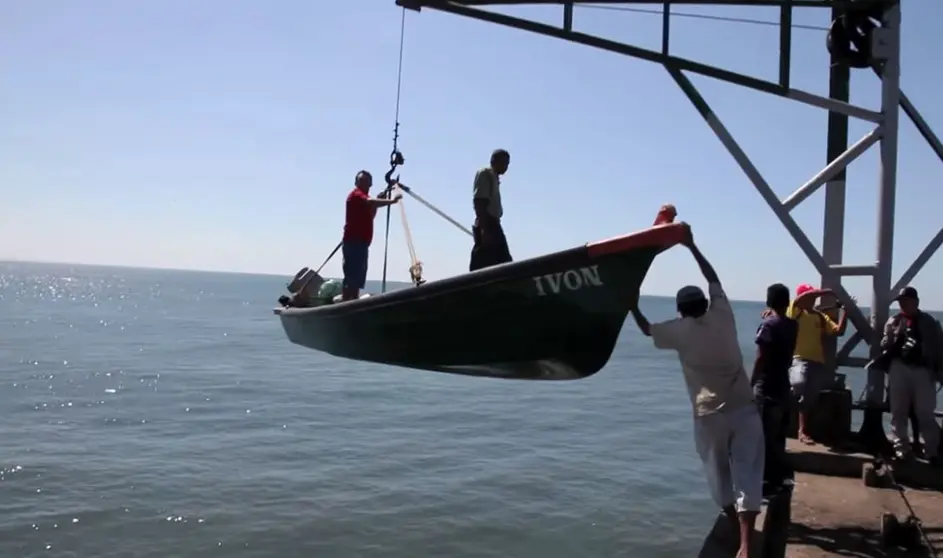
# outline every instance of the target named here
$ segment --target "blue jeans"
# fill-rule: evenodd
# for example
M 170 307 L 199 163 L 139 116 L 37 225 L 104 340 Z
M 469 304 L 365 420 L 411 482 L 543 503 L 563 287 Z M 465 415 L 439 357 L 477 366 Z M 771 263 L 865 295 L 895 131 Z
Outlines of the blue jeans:
M 369 243 L 361 241 L 345 241 L 342 246 L 343 264 L 343 288 L 360 290 L 365 287 L 368 266 L 369 252 Z

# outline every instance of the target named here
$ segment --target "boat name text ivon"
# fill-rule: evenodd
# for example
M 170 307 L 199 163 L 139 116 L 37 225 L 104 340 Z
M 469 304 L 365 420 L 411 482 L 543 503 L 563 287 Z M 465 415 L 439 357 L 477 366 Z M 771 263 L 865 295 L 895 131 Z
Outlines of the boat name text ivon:
M 589 267 L 584 267 L 546 275 L 536 276 L 532 278 L 536 286 L 538 296 L 545 296 L 549 294 L 559 294 L 563 288 L 569 291 L 581 290 L 585 287 L 600 287 L 604 285 L 600 277 L 597 264 Z

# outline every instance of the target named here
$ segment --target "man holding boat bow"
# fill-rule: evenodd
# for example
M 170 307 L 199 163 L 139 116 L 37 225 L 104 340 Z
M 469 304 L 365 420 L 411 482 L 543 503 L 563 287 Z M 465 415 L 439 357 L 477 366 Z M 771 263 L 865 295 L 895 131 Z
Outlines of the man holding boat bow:
M 697 247 L 688 227 L 684 243 L 690 250 L 708 283 L 710 301 L 698 286 L 687 286 L 678 291 L 676 301 L 680 318 L 651 325 L 636 306 L 631 311 L 641 332 L 652 339 L 657 349 L 676 350 L 694 410 L 694 432 L 697 451 L 703 463 L 713 498 L 739 532 L 739 549 L 736 558 L 747 558 L 750 554 L 750 539 L 761 504 L 764 467 L 764 433 L 759 413 L 743 363 L 733 311 L 715 271 Z

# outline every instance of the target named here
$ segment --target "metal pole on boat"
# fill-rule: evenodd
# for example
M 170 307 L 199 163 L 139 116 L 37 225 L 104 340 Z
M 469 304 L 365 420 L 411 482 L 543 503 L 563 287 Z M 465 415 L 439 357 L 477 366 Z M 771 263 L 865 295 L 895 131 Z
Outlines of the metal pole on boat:
M 470 236 L 473 236 L 472 231 L 462 225 L 456 220 L 445 213 L 417 194 L 410 188 L 399 182 L 399 187 L 417 201 L 436 214 L 441 217 L 460 230 Z

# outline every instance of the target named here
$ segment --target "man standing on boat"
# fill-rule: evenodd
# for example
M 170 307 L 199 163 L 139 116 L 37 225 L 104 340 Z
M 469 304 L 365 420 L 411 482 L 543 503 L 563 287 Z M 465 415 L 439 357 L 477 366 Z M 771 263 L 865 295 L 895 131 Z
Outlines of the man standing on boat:
M 476 172 L 473 189 L 473 203 L 476 217 L 473 229 L 474 244 L 472 249 L 469 269 L 472 271 L 512 261 L 507 241 L 501 223 L 503 212 L 500 189 L 500 178 L 508 169 L 510 162 L 510 155 L 505 149 L 496 149 L 491 156 L 490 165 Z
M 392 199 L 370 198 L 369 191 L 372 186 L 372 176 L 367 170 L 360 170 L 355 177 L 354 187 L 348 196 L 346 202 L 346 215 L 342 242 L 343 270 L 344 275 L 342 297 L 345 301 L 358 299 L 361 291 L 365 285 L 368 266 L 369 248 L 373 238 L 373 223 L 377 209 L 397 203 L 401 199 L 400 194 Z
M 631 311 L 642 333 L 652 338 L 656 348 L 677 351 L 694 411 L 694 432 L 697 451 L 703 463 L 713 498 L 739 532 L 739 549 L 736 558 L 747 558 L 750 554 L 750 540 L 761 505 L 764 467 L 764 445 L 763 428 L 750 383 L 744 368 L 733 311 L 715 271 L 697 247 L 689 230 L 684 243 L 690 250 L 708 283 L 710 302 L 698 286 L 687 286 L 678 291 L 676 301 L 680 317 L 663 323 L 650 324 L 637 307 Z

